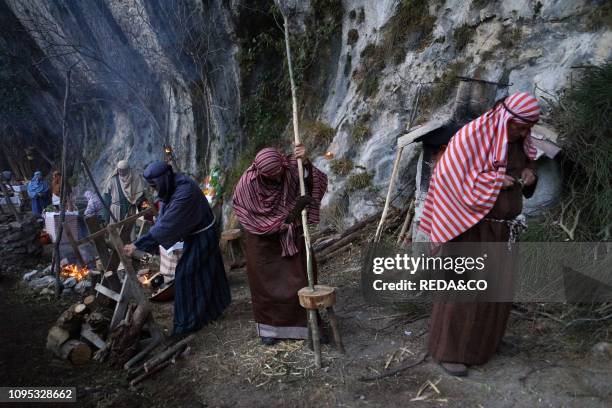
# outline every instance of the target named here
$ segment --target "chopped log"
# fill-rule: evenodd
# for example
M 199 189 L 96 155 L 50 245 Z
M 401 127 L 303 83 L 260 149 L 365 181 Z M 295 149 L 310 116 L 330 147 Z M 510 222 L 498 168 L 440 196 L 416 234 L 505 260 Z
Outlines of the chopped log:
M 74 309 L 74 313 L 77 315 L 81 315 L 84 316 L 87 309 L 86 305 L 85 305 L 82 303 L 78 304 L 77 304 Z
M 150 359 L 144 364 L 144 368 L 146 372 L 150 371 L 157 365 L 171 358 L 176 352 L 180 350 L 182 352 L 189 343 L 195 339 L 195 335 L 193 333 L 187 337 L 179 341 L 162 352 Z
M 74 304 L 64 311 L 57 320 L 56 325 L 61 328 L 69 332 L 72 337 L 78 336 L 84 316 L 84 311 L 81 307 L 79 313 L 77 313 L 76 309 L 79 304 Z
M 99 349 L 105 349 L 107 345 L 105 341 L 97 335 L 87 323 L 84 323 L 81 328 L 81 337 L 93 344 L 93 345 Z
M 83 299 L 83 304 L 87 306 L 89 309 L 93 311 L 95 307 L 94 306 L 96 299 L 95 295 L 89 295 Z
M 61 345 L 65 343 L 70 337 L 70 333 L 68 331 L 61 328 L 57 326 L 53 326 L 49 331 L 47 339 L 46 348 L 51 351 L 58 355 Z
M 90 360 L 92 355 L 92 351 L 90 347 L 85 343 L 78 340 L 71 339 L 64 343 L 61 347 L 59 356 L 64 359 L 71 361 L 75 365 L 82 365 L 86 363 Z

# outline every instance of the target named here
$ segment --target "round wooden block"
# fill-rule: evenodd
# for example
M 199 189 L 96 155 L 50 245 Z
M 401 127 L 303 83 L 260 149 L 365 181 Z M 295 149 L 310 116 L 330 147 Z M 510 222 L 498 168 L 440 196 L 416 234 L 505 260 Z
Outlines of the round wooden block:
M 240 229 L 231 229 L 222 232 L 221 237 L 222 240 L 230 241 L 235 240 L 241 237 L 242 234 Z
M 298 295 L 301 306 L 307 309 L 315 309 L 326 308 L 334 305 L 336 302 L 335 288 L 324 285 L 314 285 L 314 291 L 307 287 L 302 288 L 298 291 Z

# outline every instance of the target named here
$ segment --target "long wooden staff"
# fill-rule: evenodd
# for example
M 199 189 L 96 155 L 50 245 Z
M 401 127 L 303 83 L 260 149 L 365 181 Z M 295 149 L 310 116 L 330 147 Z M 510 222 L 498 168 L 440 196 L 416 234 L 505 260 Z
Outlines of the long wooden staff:
M 284 31 L 286 47 L 288 69 L 289 73 L 292 98 L 293 120 L 294 141 L 296 145 L 300 144 L 298 118 L 298 112 L 296 90 L 292 67 L 289 34 L 288 21 L 287 17 L 283 12 L 284 22 Z M 314 292 L 314 284 L 313 267 L 310 237 L 308 227 L 307 211 L 305 207 L 301 213 L 303 230 L 306 250 L 308 287 Z M 313 340 L 313 346 L 315 354 L 315 366 L 321 367 L 321 360 L 319 330 L 316 310 L 308 309 L 308 318 Z M 300 187 L 300 192 L 302 196 L 306 195 L 303 164 L 302 160 L 297 158 Z

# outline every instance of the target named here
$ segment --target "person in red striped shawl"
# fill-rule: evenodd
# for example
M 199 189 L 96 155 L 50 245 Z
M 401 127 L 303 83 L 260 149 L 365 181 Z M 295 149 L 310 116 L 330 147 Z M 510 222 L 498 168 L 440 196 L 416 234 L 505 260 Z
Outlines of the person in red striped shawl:
M 315 224 L 319 222 L 320 203 L 327 189 L 327 176 L 313 165 L 306 157 L 305 147 L 297 144 L 292 155 L 286 156 L 274 148 L 266 148 L 257 153 L 254 162 L 244 173 L 236 186 L 233 199 L 233 207 L 237 218 L 244 228 L 246 239 L 247 272 L 252 299 L 252 306 L 258 333 L 265 345 L 273 345 L 280 339 L 306 339 L 308 335 L 306 311 L 300 306 L 297 294 L 298 290 L 308 285 L 306 268 L 306 253 L 301 224 L 301 211 L 306 207 L 309 223 Z M 305 179 L 307 194 L 301 198 L 297 162 L 298 157 L 304 161 Z M 314 270 L 316 277 L 316 265 L 313 258 Z
M 453 136 L 433 172 L 420 223 L 421 230 L 427 234 L 433 243 L 458 242 L 504 242 L 513 240 L 517 217 L 522 211 L 522 199 L 533 194 L 537 180 L 534 161 L 536 152 L 531 142 L 531 129 L 539 119 L 540 109 L 537 99 L 528 93 L 521 92 L 513 94 L 495 104 L 493 108 L 463 127 Z M 460 376 L 467 375 L 467 366 L 483 364 L 489 360 L 499 346 L 504 333 L 511 307 L 511 303 L 471 302 L 436 302 L 433 307 L 428 348 L 431 356 L 450 374 Z

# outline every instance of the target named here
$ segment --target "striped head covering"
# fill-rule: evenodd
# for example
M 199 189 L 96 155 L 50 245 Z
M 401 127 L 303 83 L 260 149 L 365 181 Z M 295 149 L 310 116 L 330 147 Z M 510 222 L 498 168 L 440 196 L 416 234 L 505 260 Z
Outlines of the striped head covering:
M 298 251 L 295 233 L 296 223 L 286 224 L 285 220 L 294 208 L 300 195 L 297 161 L 293 156 L 285 156 L 276 149 L 272 148 L 266 148 L 258 152 L 253 163 L 242 176 L 236 186 L 233 199 L 233 207 L 239 221 L 248 232 L 257 235 L 263 235 L 279 233 L 282 250 L 282 256 L 294 256 Z M 313 204 L 307 206 L 308 222 L 315 224 L 319 222 L 319 213 L 320 203 L 327 188 L 327 176 L 312 165 L 311 170 L 312 190 L 311 195 L 314 200 Z M 283 173 L 280 183 L 269 179 Z
M 458 236 L 476 224 L 489 213 L 495 203 L 502 186 L 503 177 L 506 172 L 508 123 L 534 124 L 539 120 L 540 108 L 537 99 L 529 93 L 522 92 L 513 94 L 506 98 L 484 114 L 461 128 L 451 139 L 447 148 L 434 169 L 420 222 L 420 229 L 427 234 L 432 242 L 439 243 L 447 242 Z M 531 160 L 535 159 L 536 152 L 529 134 L 523 141 L 524 151 Z

